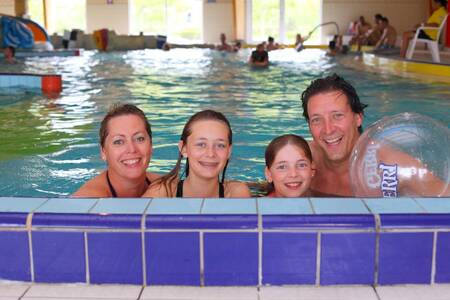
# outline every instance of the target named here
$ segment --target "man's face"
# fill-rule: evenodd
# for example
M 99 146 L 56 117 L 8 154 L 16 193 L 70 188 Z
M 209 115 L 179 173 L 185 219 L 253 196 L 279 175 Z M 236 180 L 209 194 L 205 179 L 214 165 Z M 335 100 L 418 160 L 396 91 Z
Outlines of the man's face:
M 349 157 L 354 146 L 359 136 L 358 127 L 361 126 L 363 118 L 361 114 L 357 114 L 352 111 L 346 95 L 340 91 L 330 91 L 313 95 L 308 102 L 309 127 L 314 140 L 322 150 L 325 156 L 324 159 L 331 163 L 338 163 L 346 161 Z

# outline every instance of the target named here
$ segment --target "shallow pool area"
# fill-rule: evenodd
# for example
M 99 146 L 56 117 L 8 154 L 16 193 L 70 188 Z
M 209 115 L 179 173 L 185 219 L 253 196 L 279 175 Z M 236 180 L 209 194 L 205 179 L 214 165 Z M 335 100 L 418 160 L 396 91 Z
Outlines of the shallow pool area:
M 368 104 L 364 127 L 384 116 L 406 111 L 426 114 L 450 127 L 450 91 L 446 83 L 417 81 L 387 74 L 370 73 L 341 65 L 338 58 L 328 58 L 323 50 L 309 49 L 298 53 L 290 49 L 270 53 L 271 66 L 265 70 L 253 69 L 247 65 L 248 49 L 238 53 L 220 53 L 206 49 L 174 49 L 168 52 L 157 50 L 144 50 L 108 53 L 85 51 L 78 57 L 26 58 L 16 65 L 1 66 L 3 72 L 57 73 L 63 76 L 63 93 L 55 98 L 47 98 L 38 91 L 18 89 L 0 89 L 0 134 L 1 138 L 0 149 L 0 196 L 55 197 L 67 196 L 105 167 L 99 156 L 98 135 L 99 124 L 110 104 L 119 101 L 136 104 L 144 110 L 152 125 L 154 150 L 150 171 L 165 173 L 175 164 L 177 152 L 176 146 L 183 126 L 190 115 L 207 107 L 223 112 L 230 120 L 234 135 L 233 155 L 227 173 L 227 178 L 248 181 L 263 180 L 264 152 L 266 145 L 276 136 L 287 133 L 300 134 L 310 139 L 308 127 L 302 116 L 300 95 L 313 79 L 336 72 L 354 84 L 363 102 Z

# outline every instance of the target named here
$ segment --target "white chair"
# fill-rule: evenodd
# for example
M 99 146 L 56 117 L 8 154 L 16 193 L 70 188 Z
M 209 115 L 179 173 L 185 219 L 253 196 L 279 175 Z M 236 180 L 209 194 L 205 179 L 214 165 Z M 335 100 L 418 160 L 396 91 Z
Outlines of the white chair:
M 417 29 L 414 37 L 410 42 L 407 51 L 406 55 L 406 59 L 411 60 L 414 52 L 415 48 L 417 42 L 422 42 L 426 44 L 431 53 L 433 62 L 440 63 L 439 46 L 439 40 L 442 32 L 447 20 L 448 16 L 449 15 L 447 15 L 442 22 L 438 29 L 436 27 L 426 27 L 422 26 Z M 436 30 L 437 29 L 437 39 L 433 40 L 418 38 L 419 33 L 423 29 L 432 29 Z

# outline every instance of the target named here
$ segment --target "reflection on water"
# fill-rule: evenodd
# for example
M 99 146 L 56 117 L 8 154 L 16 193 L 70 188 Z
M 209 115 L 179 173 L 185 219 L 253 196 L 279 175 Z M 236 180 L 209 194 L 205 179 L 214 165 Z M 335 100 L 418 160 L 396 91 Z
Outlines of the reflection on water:
M 291 49 L 270 52 L 271 66 L 266 69 L 254 69 L 247 66 L 249 51 L 237 53 L 221 53 L 209 50 L 189 49 L 175 49 L 170 51 L 148 50 L 108 53 L 85 51 L 80 57 L 29 58 L 16 65 L 1 67 L 3 72 L 55 73 L 63 75 L 63 93 L 55 99 L 46 99 L 37 91 L 26 91 L 19 89 L 0 89 L 0 169 L 1 175 L 0 196 L 34 196 L 51 197 L 67 195 L 75 191 L 82 183 L 96 175 L 105 166 L 99 155 L 98 136 L 99 124 L 110 104 L 118 101 L 135 103 L 145 111 L 151 123 L 154 134 L 154 154 L 151 164 L 151 171 L 163 173 L 172 168 L 177 157 L 177 144 L 182 129 L 189 116 L 202 109 L 210 108 L 221 111 L 230 119 L 234 135 L 233 155 L 227 173 L 227 177 L 248 181 L 263 180 L 264 151 L 267 144 L 276 136 L 287 133 L 301 134 L 310 139 L 308 127 L 302 116 L 300 94 L 313 79 L 335 72 L 340 73 L 355 85 L 363 102 L 369 103 L 364 124 L 368 124 L 384 116 L 404 111 L 420 112 L 431 116 L 449 125 L 450 93 L 447 86 L 440 84 L 423 84 L 400 78 L 363 73 L 340 67 L 337 59 L 326 57 L 321 50 L 306 50 L 298 53 Z

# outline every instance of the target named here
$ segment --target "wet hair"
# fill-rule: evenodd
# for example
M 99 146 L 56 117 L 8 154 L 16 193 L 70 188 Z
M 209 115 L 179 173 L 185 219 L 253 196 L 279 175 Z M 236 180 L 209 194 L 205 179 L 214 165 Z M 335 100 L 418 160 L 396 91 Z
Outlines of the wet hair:
M 116 103 L 109 108 L 108 112 L 102 120 L 99 132 L 99 138 L 101 147 L 103 148 L 105 143 L 106 138 L 109 133 L 108 130 L 108 124 L 110 120 L 116 117 L 127 115 L 133 115 L 137 116 L 144 122 L 146 131 L 150 138 L 150 142 L 152 139 L 152 133 L 150 124 L 147 119 L 144 112 L 136 106 L 132 104 L 128 104 Z
M 277 154 L 282 149 L 287 145 L 292 145 L 297 147 L 303 151 L 307 159 L 311 162 L 313 161 L 312 154 L 311 150 L 307 141 L 302 137 L 298 135 L 291 134 L 287 134 L 278 137 L 272 140 L 267 147 L 265 151 L 265 163 L 267 168 L 270 168 L 274 162 Z M 267 188 L 267 195 L 274 191 L 274 186 L 273 181 L 272 183 L 268 183 Z
M 268 42 L 274 42 L 274 38 L 270 36 L 268 38 Z
M 384 17 L 380 14 L 378 13 L 374 15 L 374 18 L 378 21 L 382 19 Z
M 389 24 L 389 21 L 387 17 L 383 17 L 382 16 L 381 21 L 387 24 Z
M 305 119 L 309 122 L 310 119 L 308 113 L 308 103 L 311 97 L 320 93 L 328 92 L 333 91 L 341 91 L 347 98 L 348 103 L 354 113 L 364 115 L 364 110 L 368 105 L 361 103 L 355 89 L 352 85 L 337 74 L 333 74 L 333 75 L 322 78 L 317 79 L 312 81 L 311 83 L 301 95 L 302 104 L 303 110 L 303 115 Z M 362 133 L 362 126 L 359 126 L 358 129 L 359 133 Z
M 186 145 L 188 137 L 192 134 L 192 127 L 195 122 L 202 121 L 216 121 L 221 122 L 225 124 L 228 130 L 228 139 L 229 145 L 232 145 L 232 131 L 231 126 L 228 120 L 222 113 L 212 110 L 203 110 L 192 115 L 187 122 L 184 127 L 180 139 L 183 143 L 183 145 Z M 164 187 L 168 196 L 173 197 L 171 186 L 172 182 L 179 177 L 179 173 L 181 168 L 181 162 L 183 158 L 181 151 L 179 151 L 177 162 L 175 166 L 167 175 L 161 177 L 156 181 L 161 183 Z M 184 172 L 186 178 L 189 174 L 189 161 L 186 157 L 185 171 Z M 228 165 L 228 159 L 222 172 L 221 184 L 224 182 L 226 170 Z

